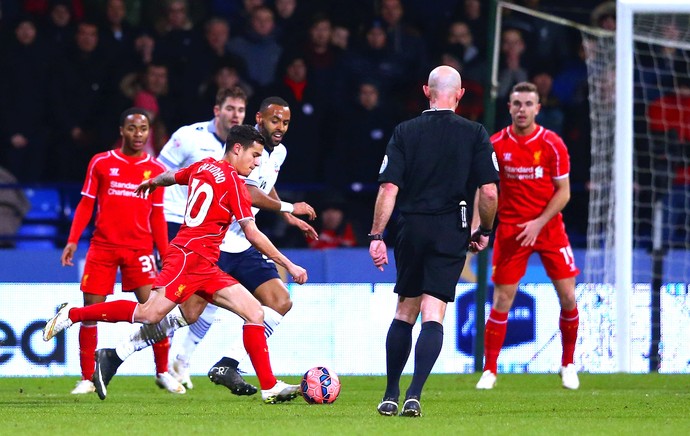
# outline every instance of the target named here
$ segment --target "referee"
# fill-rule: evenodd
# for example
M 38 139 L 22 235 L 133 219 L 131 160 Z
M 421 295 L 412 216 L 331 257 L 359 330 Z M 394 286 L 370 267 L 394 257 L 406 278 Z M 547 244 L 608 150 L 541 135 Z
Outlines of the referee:
M 440 66 L 432 70 L 423 91 L 430 103 L 430 108 L 417 117 L 397 126 L 388 144 L 379 175 L 380 185 L 376 201 L 369 250 L 375 266 L 381 270 L 388 262 L 387 249 L 382 235 L 397 201 L 400 214 L 399 229 L 394 251 L 397 271 L 397 278 L 394 292 L 399 295 L 396 312 L 388 332 L 386 342 L 387 385 L 383 399 L 376 410 L 383 416 L 397 415 L 400 377 L 411 350 L 413 327 L 421 311 L 422 325 L 415 349 L 415 361 L 413 379 L 406 393 L 401 416 L 421 417 L 420 396 L 424 385 L 441 351 L 443 340 L 443 321 L 447 304 L 455 299 L 455 288 L 464 265 L 467 250 L 480 251 L 487 247 L 496 211 L 498 172 L 495 155 L 487 133 L 483 126 L 460 117 L 454 112 L 464 93 L 459 73 L 450 66 Z M 476 194 L 479 226 L 471 232 L 471 218 Z

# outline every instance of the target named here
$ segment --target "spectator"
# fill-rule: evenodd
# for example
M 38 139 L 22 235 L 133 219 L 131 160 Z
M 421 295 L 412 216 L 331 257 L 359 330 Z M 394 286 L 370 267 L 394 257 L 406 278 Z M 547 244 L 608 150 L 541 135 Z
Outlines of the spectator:
M 601 3 L 595 8 L 593 10 L 591 14 L 591 25 L 605 30 L 614 31 L 616 30 L 616 2 L 614 1 L 608 0 Z
M 509 94 L 512 87 L 518 83 L 527 81 L 528 77 L 527 70 L 523 58 L 526 48 L 525 42 L 522 35 L 522 31 L 512 28 L 507 28 L 502 31 L 500 53 L 500 59 L 497 96 L 496 100 L 498 105 L 502 107 L 504 102 L 508 100 Z M 504 127 L 510 123 L 510 118 L 505 114 L 505 110 L 497 111 L 496 122 L 496 127 L 500 128 Z
M 648 109 L 649 128 L 654 136 L 655 148 L 661 151 L 657 154 L 666 156 L 668 168 L 667 173 L 672 174 L 672 178 L 669 182 L 670 190 L 666 206 L 666 213 L 664 227 L 664 241 L 668 242 L 672 247 L 687 248 L 690 244 L 690 235 L 687 231 L 690 226 L 690 215 L 687 208 L 690 202 L 690 80 L 687 76 L 677 79 L 676 90 L 665 95 L 651 103 Z
M 488 29 L 486 23 L 487 19 L 485 15 L 485 11 L 480 0 L 463 0 L 458 7 L 454 15 L 455 15 L 456 19 L 465 22 L 468 26 L 480 52 L 484 53 L 486 49 L 486 43 L 488 39 Z
M 250 99 L 253 94 L 253 88 L 241 78 L 239 73 L 235 65 L 231 63 L 227 64 L 221 62 L 215 69 L 211 78 L 201 85 L 197 102 L 197 107 L 195 111 L 196 119 L 209 119 L 214 116 L 212 109 L 215 104 L 218 91 L 222 89 L 230 89 L 236 86 L 241 88 Z
M 304 47 L 304 53 L 306 64 L 310 73 L 310 80 L 313 85 L 326 100 L 337 101 L 342 98 L 341 86 L 342 76 L 341 62 L 343 51 L 331 43 L 332 31 L 332 24 L 330 19 L 327 15 L 321 14 L 316 14 L 312 19 L 308 37 Z
M 158 27 L 159 35 L 159 44 L 156 50 L 156 56 L 160 56 L 168 68 L 170 88 L 174 90 L 180 101 L 193 101 L 197 94 L 199 85 L 203 79 L 199 78 L 195 57 L 202 47 L 200 39 L 188 14 L 187 4 L 186 0 L 169 0 L 167 4 L 167 12 L 166 19 L 161 22 Z M 183 122 L 188 122 L 187 118 Z
M 251 29 L 246 36 L 233 37 L 229 43 L 229 48 L 244 60 L 247 66 L 248 78 L 250 82 L 258 87 L 266 87 L 274 83 L 278 61 L 283 51 L 275 36 L 275 25 L 273 12 L 267 7 L 260 6 L 251 12 Z
M 387 44 L 391 48 L 393 53 L 400 57 L 405 64 L 404 67 L 409 77 L 409 83 L 414 83 L 423 79 L 428 69 L 428 59 L 426 45 L 418 30 L 404 22 L 404 10 L 401 0 L 381 0 L 380 15 L 382 23 L 387 35 Z
M 298 0 L 275 0 L 274 4 L 275 20 L 276 38 L 281 41 L 284 48 L 296 48 L 301 44 L 306 37 L 306 25 L 302 10 L 298 4 Z
M 548 71 L 542 70 L 532 75 L 532 82 L 536 86 L 541 108 L 536 118 L 536 122 L 540 125 L 552 131 L 561 136 L 563 132 L 564 114 L 559 101 L 552 93 L 553 78 Z
M 376 195 L 378 174 L 386 147 L 396 121 L 389 107 L 381 102 L 378 84 L 372 81 L 365 81 L 359 85 L 356 100 L 345 106 L 338 116 L 338 129 L 334 139 L 335 146 L 329 158 L 328 168 L 339 168 L 338 171 L 330 171 L 328 175 L 329 184 L 342 192 L 347 192 L 346 197 L 349 207 L 350 216 L 354 223 L 358 241 L 364 242 L 371 225 L 371 215 Z M 342 165 L 354 155 L 360 156 L 356 165 Z
M 142 108 L 146 110 L 150 119 L 150 132 L 144 151 L 154 157 L 158 155 L 170 136 L 170 132 L 175 130 L 178 126 L 177 107 L 169 94 L 168 75 L 168 68 L 163 64 L 154 62 L 148 65 L 142 79 L 140 88 L 133 96 L 133 106 Z
M 315 227 L 318 233 L 318 239 L 309 238 L 305 236 L 309 248 L 316 249 L 327 249 L 345 247 L 354 247 L 357 243 L 352 223 L 347 218 L 346 209 L 346 203 L 344 199 L 336 193 L 330 193 L 325 195 L 326 199 L 323 204 L 321 210 L 318 214 L 317 222 Z
M 347 77 L 347 81 L 345 92 L 355 92 L 359 83 L 366 79 L 375 80 L 379 85 L 382 98 L 387 101 L 400 95 L 397 91 L 400 87 L 408 83 L 407 72 L 404 59 L 398 55 L 389 47 L 385 30 L 381 21 L 375 18 L 368 26 L 364 35 L 363 43 L 360 49 L 353 51 L 344 62 L 344 67 Z
M 332 27 L 330 42 L 331 45 L 339 49 L 344 52 L 348 50 L 349 46 L 350 37 L 351 33 L 349 28 L 341 24 L 334 24 Z
M 40 182 L 47 178 L 47 165 L 52 103 L 50 93 L 53 71 L 53 64 L 50 49 L 37 38 L 37 30 L 33 20 L 27 17 L 21 19 L 16 26 L 13 39 L 7 49 L 6 55 L 0 58 L 0 133 L 0 157 L 10 172 L 14 174 L 23 182 Z
M 57 78 L 54 82 L 55 92 L 58 97 L 53 114 L 57 121 L 60 147 L 56 151 L 58 155 L 54 161 L 58 170 L 58 177 L 62 180 L 76 181 L 85 176 L 85 169 L 92 155 L 108 148 L 114 143 L 117 132 L 112 132 L 106 127 L 107 119 L 117 108 L 113 108 L 109 104 L 115 88 L 111 75 L 110 59 L 99 49 L 98 28 L 95 23 L 86 21 L 79 23 L 75 37 L 76 44 L 58 64 Z
M 76 29 L 76 27 L 71 7 L 69 2 L 57 0 L 51 4 L 44 24 L 41 29 L 41 34 L 46 40 L 53 44 L 56 51 L 65 52 L 72 46 L 73 39 Z
M 324 147 L 321 134 L 325 129 L 324 123 L 326 115 L 322 97 L 311 84 L 304 56 L 296 53 L 286 55 L 282 61 L 281 76 L 280 81 L 266 91 L 266 96 L 279 96 L 285 99 L 289 105 L 291 112 L 290 135 L 288 145 L 295 144 L 289 148 L 290 158 L 286 160 L 281 169 L 281 183 L 324 183 Z
M 455 21 L 449 25 L 446 41 L 445 52 L 452 53 L 457 57 L 462 66 L 462 71 L 463 83 L 468 79 L 480 83 L 485 80 L 487 67 L 483 55 L 476 44 L 470 28 L 466 22 L 460 21 Z

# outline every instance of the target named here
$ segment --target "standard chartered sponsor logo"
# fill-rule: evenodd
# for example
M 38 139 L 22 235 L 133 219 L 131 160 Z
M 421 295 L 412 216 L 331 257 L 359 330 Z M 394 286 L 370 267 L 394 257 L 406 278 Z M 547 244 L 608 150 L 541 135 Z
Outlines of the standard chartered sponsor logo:
M 527 180 L 539 178 L 543 178 L 543 167 L 539 166 L 535 168 L 536 167 L 514 166 L 505 166 L 504 168 L 505 176 L 512 179 Z
M 139 185 L 128 182 L 121 182 L 110 180 L 110 186 L 108 190 L 108 195 L 120 196 L 129 197 L 139 197 L 134 191 Z

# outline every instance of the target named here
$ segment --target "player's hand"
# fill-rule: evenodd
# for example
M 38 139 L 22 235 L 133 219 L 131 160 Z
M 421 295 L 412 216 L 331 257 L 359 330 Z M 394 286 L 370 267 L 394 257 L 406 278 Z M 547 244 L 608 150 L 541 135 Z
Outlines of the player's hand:
M 74 254 L 77 249 L 77 244 L 73 243 L 67 243 L 63 250 L 61 257 L 61 262 L 62 266 L 74 266 L 73 262 Z
M 383 265 L 387 265 L 388 261 L 387 248 L 385 242 L 381 240 L 374 240 L 370 242 L 369 252 L 372 259 L 376 268 L 377 268 L 381 271 L 384 271 Z
M 318 234 L 314 228 L 309 224 L 301 219 L 300 219 L 289 213 L 285 212 L 283 216 L 287 223 L 298 228 L 303 233 L 306 238 L 311 239 L 318 240 Z
M 308 278 L 307 271 L 302 267 L 295 264 L 289 265 L 288 272 L 292 277 L 294 281 L 299 284 L 303 284 L 307 282 Z
M 146 197 L 146 195 L 153 192 L 157 187 L 157 185 L 153 184 L 153 179 L 149 179 L 144 181 L 135 189 L 135 194 L 136 194 L 142 197 Z
M 516 240 L 521 243 L 521 246 L 534 246 L 541 230 L 544 224 L 539 221 L 539 219 L 535 219 L 518 225 L 517 226 L 523 229 L 521 233 L 517 235 Z
M 476 253 L 481 251 L 488 247 L 489 243 L 489 236 L 482 236 L 478 227 L 472 234 L 470 238 L 470 242 L 468 247 L 468 251 L 472 253 Z
M 292 213 L 294 215 L 307 215 L 310 221 L 316 219 L 316 213 L 312 206 L 305 202 L 298 202 L 293 204 L 294 209 Z

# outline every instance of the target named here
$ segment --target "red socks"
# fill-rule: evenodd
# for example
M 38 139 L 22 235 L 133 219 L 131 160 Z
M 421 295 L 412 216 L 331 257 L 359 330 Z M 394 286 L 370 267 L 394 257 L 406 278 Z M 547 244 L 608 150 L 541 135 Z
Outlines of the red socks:
M 83 380 L 91 380 L 95 370 L 95 351 L 97 347 L 97 325 L 81 325 L 79 331 L 79 339 L 80 363 Z
M 74 322 L 91 321 L 118 322 L 122 321 L 132 323 L 134 311 L 138 303 L 126 300 L 116 300 L 111 302 L 105 302 L 79 308 L 74 308 L 70 310 L 69 315 L 70 320 Z
M 268 349 L 264 333 L 266 328 L 262 325 L 252 324 L 244 324 L 243 329 L 243 343 L 258 377 L 260 384 L 262 390 L 270 389 L 275 385 L 277 381 L 272 371 Z
M 170 341 L 168 337 L 160 341 L 153 344 L 153 350 L 156 369 L 156 373 L 159 374 L 164 373 L 168 371 L 168 358 L 170 346 Z
M 486 323 L 484 343 L 485 349 L 485 360 L 484 371 L 489 370 L 495 375 L 497 372 L 497 360 L 506 336 L 508 312 L 499 312 L 492 308 L 488 319 Z
M 577 335 L 579 324 L 579 313 L 577 307 L 569 311 L 561 310 L 559 322 L 559 327 L 561 332 L 563 352 L 562 357 L 562 366 L 566 366 L 569 364 L 573 363 L 574 357 L 574 351 L 577 339 Z

